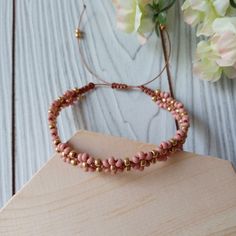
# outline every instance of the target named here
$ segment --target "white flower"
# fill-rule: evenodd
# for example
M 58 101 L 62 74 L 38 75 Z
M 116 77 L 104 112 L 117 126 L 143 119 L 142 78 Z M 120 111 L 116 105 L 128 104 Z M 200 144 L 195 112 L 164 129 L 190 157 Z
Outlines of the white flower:
M 223 69 L 216 63 L 216 59 L 218 59 L 218 55 L 217 54 L 212 47 L 210 42 L 208 41 L 202 41 L 198 44 L 196 54 L 196 61 L 194 62 L 193 69 L 194 74 L 198 76 L 200 78 L 204 80 L 211 81 L 213 82 L 219 80 L 221 77 Z
M 201 78 L 210 81 L 215 81 L 221 78 L 222 72 L 230 78 L 236 78 L 236 17 L 225 17 L 216 19 L 213 23 L 213 34 L 208 40 L 202 41 L 198 44 L 196 54 L 196 60 L 194 64 L 194 73 L 198 75 Z
M 203 35 L 206 36 L 210 36 L 213 32 L 212 28 L 212 24 L 216 18 L 223 17 L 225 16 L 227 12 L 230 8 L 230 5 L 229 0 L 186 0 L 183 5 L 182 9 L 184 12 L 184 18 L 186 22 L 187 23 L 193 26 L 198 26 L 197 31 L 197 36 Z
M 213 46 L 217 52 L 219 56 L 219 59 L 217 59 L 217 64 L 223 67 L 234 67 L 236 70 L 236 17 L 224 17 L 226 18 L 216 19 L 213 24 L 213 28 L 214 34 L 211 40 Z
M 139 35 L 139 39 L 142 44 L 146 42 L 146 38 L 145 33 L 152 31 L 154 24 L 152 21 L 152 17 L 150 12 L 148 8 L 147 9 L 147 4 L 153 2 L 150 0 L 113 0 L 114 6 L 116 7 L 117 19 L 117 27 L 121 30 L 129 33 L 133 32 L 137 32 Z

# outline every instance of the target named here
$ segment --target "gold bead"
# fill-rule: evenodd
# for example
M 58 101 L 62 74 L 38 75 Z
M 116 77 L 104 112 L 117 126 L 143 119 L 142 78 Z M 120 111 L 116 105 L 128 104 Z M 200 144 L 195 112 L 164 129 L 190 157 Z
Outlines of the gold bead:
M 84 34 L 85 33 L 80 30 L 80 29 L 76 29 L 75 32 L 76 39 L 77 38 L 83 38 Z
M 83 162 L 82 165 L 83 168 L 87 168 L 88 166 L 89 165 L 85 162 Z
M 150 161 L 154 164 L 155 164 L 157 160 L 158 159 L 154 158 Z
M 131 170 L 131 166 L 130 165 L 125 167 L 127 171 L 130 171 Z
M 100 159 L 95 159 L 95 161 L 94 162 L 96 167 L 100 167 L 102 163 Z
M 164 97 L 162 100 L 162 102 L 166 102 L 167 101 Z
M 175 101 L 173 100 L 171 100 L 170 103 L 171 104 L 173 105 Z
M 161 90 L 160 89 L 156 89 L 155 92 L 156 94 L 160 94 L 161 92 Z
M 96 167 L 96 172 L 101 172 L 102 170 L 102 168 L 100 167 Z
M 72 151 L 69 153 L 69 157 L 74 158 L 76 157 L 76 152 Z
M 112 165 L 111 164 L 110 169 L 111 171 L 115 171 L 116 169 L 116 167 Z
M 125 158 L 124 160 L 124 164 L 126 167 L 130 166 L 130 162 L 129 158 Z
M 175 146 L 177 145 L 177 140 L 173 139 L 171 139 L 170 141 L 174 147 Z
M 55 151 L 56 149 L 56 152 L 60 153 L 60 151 L 58 147 L 56 147 Z
M 146 160 L 141 160 L 140 165 L 142 167 L 146 166 Z
M 157 97 L 155 96 L 153 96 L 152 99 L 152 101 L 156 102 L 157 101 Z
M 53 141 L 53 142 L 55 146 L 56 146 L 62 142 L 58 139 L 56 140 Z
M 167 109 L 168 111 L 172 111 L 172 107 L 168 107 Z
M 75 166 L 79 163 L 74 159 L 73 159 L 69 161 L 71 162 L 70 163 Z
M 79 101 L 83 99 L 83 95 L 79 94 L 81 95 L 78 95 L 77 100 Z
M 49 129 L 53 129 L 56 128 L 54 124 L 50 125 L 49 124 Z
M 159 152 L 156 150 L 152 150 L 151 152 L 154 158 L 159 156 Z

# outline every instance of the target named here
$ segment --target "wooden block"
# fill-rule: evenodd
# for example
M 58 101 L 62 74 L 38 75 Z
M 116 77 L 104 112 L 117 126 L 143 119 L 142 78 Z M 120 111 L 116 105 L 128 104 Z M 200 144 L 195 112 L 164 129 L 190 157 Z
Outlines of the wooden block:
M 79 168 L 66 164 L 56 155 L 48 161 L 42 169 L 36 173 L 33 177 L 7 204 L 0 212 L 0 236 L 11 235 L 23 236 L 41 235 L 120 235 L 136 236 L 143 235 L 202 235 L 236 235 L 236 177 L 235 172 L 230 162 L 212 157 L 203 157 L 193 153 L 179 152 L 171 157 L 167 162 L 159 162 L 142 172 L 134 171 L 112 176 L 108 174 L 92 173 L 85 173 Z M 86 151 L 97 157 L 103 158 L 112 155 L 120 157 L 130 156 L 141 150 L 150 150 L 156 146 L 133 141 L 122 138 L 84 131 L 79 131 L 69 142 L 79 151 Z

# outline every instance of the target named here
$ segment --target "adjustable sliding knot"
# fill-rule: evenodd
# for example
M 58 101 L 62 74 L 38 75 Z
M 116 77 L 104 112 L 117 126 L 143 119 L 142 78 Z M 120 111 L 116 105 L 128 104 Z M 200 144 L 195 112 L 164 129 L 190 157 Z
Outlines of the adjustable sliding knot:
M 154 96 L 155 92 L 155 91 L 143 85 L 138 87 L 142 90 L 141 91 L 150 96 Z
M 84 37 L 84 32 L 82 31 L 78 28 L 75 30 L 75 37 L 79 39 L 83 39 Z
M 126 84 L 118 83 L 112 83 L 111 86 L 112 89 L 122 89 L 120 90 L 124 89 L 128 89 L 130 87 Z

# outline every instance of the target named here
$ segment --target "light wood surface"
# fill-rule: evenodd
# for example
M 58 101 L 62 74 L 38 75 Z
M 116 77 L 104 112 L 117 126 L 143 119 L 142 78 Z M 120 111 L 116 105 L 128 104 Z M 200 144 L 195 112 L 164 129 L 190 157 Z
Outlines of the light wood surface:
M 12 119 L 11 102 L 12 95 L 11 92 L 11 88 L 12 58 L 11 60 L 12 52 L 11 44 L 12 36 L 12 2 L 8 1 L 0 0 L 0 43 L 1 47 L 0 52 L 0 208 L 11 196 L 12 189 L 11 176 L 11 138 L 11 117 Z
M 142 172 L 136 171 L 126 172 L 116 175 L 83 172 L 80 168 L 65 164 L 56 154 L 8 203 L 0 212 L 0 236 L 67 235 L 97 235 L 127 236 L 162 235 L 200 236 L 213 235 L 236 235 L 236 174 L 230 162 L 216 158 L 203 156 L 185 152 L 179 152 L 171 157 L 167 162 L 159 162 L 147 168 Z M 111 155 L 118 157 L 131 156 L 141 150 L 148 151 L 153 149 L 155 145 L 132 141 L 122 138 L 83 131 L 79 131 L 70 142 L 75 149 L 88 152 L 95 157 L 104 158 Z
M 44 164 L 52 153 L 47 126 L 47 110 L 51 101 L 69 88 L 83 85 L 89 81 L 96 81 L 85 70 L 81 64 L 78 52 L 78 47 L 74 34 L 82 8 L 83 2 L 88 6 L 83 23 L 87 35 L 83 45 L 87 59 L 101 77 L 110 81 L 118 81 L 133 84 L 141 83 L 151 78 L 159 72 L 163 64 L 160 42 L 153 33 L 148 44 L 141 47 L 138 43 L 136 36 L 126 35 L 116 29 L 115 14 L 112 4 L 110 0 L 98 1 L 59 0 L 55 1 L 37 0 L 32 1 L 22 0 L 16 2 L 16 68 L 15 78 L 16 84 L 16 120 L 15 124 L 16 130 L 15 162 L 16 168 L 16 190 L 20 189 L 23 184 Z M 169 20 L 169 28 L 173 49 L 171 64 L 176 97 L 185 103 L 192 117 L 189 137 L 185 146 L 185 150 L 207 155 L 217 156 L 231 161 L 236 165 L 236 139 L 235 130 L 236 110 L 235 81 L 226 79 L 214 84 L 201 81 L 192 76 L 192 67 L 193 55 L 196 45 L 196 36 L 183 21 L 180 9 L 181 1 L 177 1 L 175 8 L 171 10 Z M 60 127 L 63 138 L 67 140 L 75 130 L 80 128 L 129 138 L 146 142 L 158 143 L 173 134 L 175 128 L 174 123 L 168 113 L 162 112 L 141 93 L 135 92 L 129 94 L 105 89 L 101 89 L 87 97 L 83 103 L 63 113 L 60 122 Z M 10 135 L 12 131 L 10 126 L 11 116 L 9 108 L 12 101 L 11 81 L 11 36 L 12 16 L 11 12 L 12 2 L 0 0 L 1 16 L 1 33 L 0 38 L 4 46 L 0 53 L 1 85 L 0 102 L 1 106 L 0 143 L 1 155 L 0 204 L 4 203 L 11 193 L 11 148 Z M 153 88 L 160 87 L 164 90 L 168 89 L 165 74 L 161 80 L 150 85 Z

